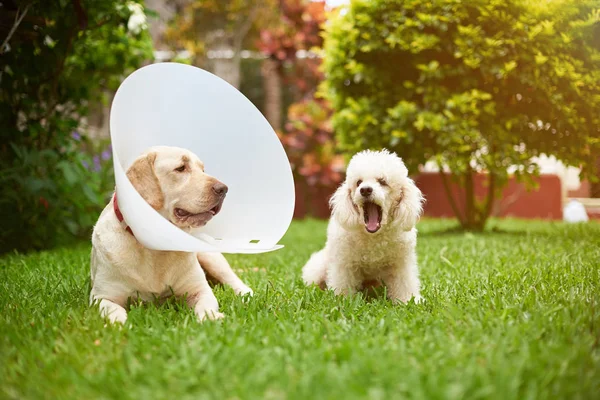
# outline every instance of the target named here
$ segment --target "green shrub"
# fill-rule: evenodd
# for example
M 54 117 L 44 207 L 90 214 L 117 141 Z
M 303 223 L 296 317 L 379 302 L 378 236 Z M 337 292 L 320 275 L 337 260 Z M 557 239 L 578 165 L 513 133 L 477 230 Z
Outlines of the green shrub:
M 372 0 L 353 2 L 333 19 L 327 28 L 324 47 L 326 80 L 322 90 L 334 108 L 333 127 L 345 151 L 386 147 L 399 153 L 414 172 L 418 165 L 431 160 L 449 168 L 466 190 L 464 214 L 448 194 L 462 225 L 468 228 L 482 229 L 491 211 L 494 196 L 506 182 L 511 166 L 518 178 L 524 180 L 537 169 L 531 158 L 542 153 L 552 154 L 569 165 L 581 166 L 588 173 L 600 148 L 599 129 L 600 123 L 600 10 L 597 0 L 571 0 L 539 2 L 527 0 Z M 476 198 L 473 188 L 473 174 L 477 171 L 488 172 L 489 188 L 484 199 Z
M 82 137 L 80 139 L 68 141 L 60 151 L 50 149 L 38 150 L 12 144 L 11 149 L 14 155 L 15 167 L 3 169 L 0 179 L 10 189 L 5 191 L 0 199 L 0 206 L 7 214 L 3 217 L 2 244 L 2 250 L 17 249 L 21 250 L 44 248 L 66 243 L 74 238 L 87 236 L 98 216 L 100 211 L 105 205 L 113 189 L 112 155 L 107 144 L 105 150 L 99 151 L 100 142 L 92 142 Z M 80 135 L 74 132 L 76 138 Z
M 21 8 L 1 10 L 13 26 L 15 17 L 26 13 L 0 58 L 0 184 L 2 188 L 0 203 L 2 226 L 0 233 L 0 251 L 36 249 L 63 244 L 75 238 L 88 235 L 112 188 L 112 172 L 106 143 L 93 143 L 86 139 L 82 118 L 87 115 L 89 105 L 102 100 L 102 94 L 107 90 L 115 89 L 124 76 L 152 56 L 151 40 L 143 24 L 131 25 L 133 13 L 143 20 L 143 8 L 135 3 L 112 0 L 66 1 L 40 1 L 21 3 Z M 2 41 L 8 32 L 0 31 Z

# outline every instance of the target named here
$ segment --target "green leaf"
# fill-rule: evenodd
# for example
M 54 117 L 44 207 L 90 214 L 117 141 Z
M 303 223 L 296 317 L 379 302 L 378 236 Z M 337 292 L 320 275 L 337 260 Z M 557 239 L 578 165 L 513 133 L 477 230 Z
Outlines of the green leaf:
M 69 185 L 72 185 L 76 183 L 78 179 L 78 175 L 76 170 L 72 164 L 66 161 L 61 161 L 57 166 L 63 173 L 63 175 L 65 179 Z

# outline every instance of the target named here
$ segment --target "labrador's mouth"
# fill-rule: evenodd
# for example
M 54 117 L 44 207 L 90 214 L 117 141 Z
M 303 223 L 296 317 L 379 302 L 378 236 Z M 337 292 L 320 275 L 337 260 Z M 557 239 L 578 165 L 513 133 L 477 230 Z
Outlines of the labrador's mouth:
M 370 201 L 366 201 L 363 205 L 364 222 L 366 230 L 370 233 L 374 233 L 378 231 L 381 227 L 382 215 L 382 210 L 380 206 Z
M 182 208 L 174 208 L 174 214 L 178 221 L 192 226 L 200 226 L 204 225 L 220 212 L 224 201 L 221 200 L 213 207 L 207 211 L 205 211 L 198 213 L 193 213 L 189 211 Z

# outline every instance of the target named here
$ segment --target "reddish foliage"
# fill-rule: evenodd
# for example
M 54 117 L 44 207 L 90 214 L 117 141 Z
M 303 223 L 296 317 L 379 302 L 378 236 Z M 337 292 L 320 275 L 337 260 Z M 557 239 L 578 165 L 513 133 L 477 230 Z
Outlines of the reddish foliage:
M 279 70 L 287 84 L 293 86 L 297 91 L 299 100 L 288 108 L 287 122 L 283 132 L 278 132 L 286 149 L 299 184 L 305 188 L 305 194 L 309 196 L 320 187 L 333 187 L 343 179 L 344 162 L 342 157 L 336 154 L 336 145 L 330 121 L 331 109 L 325 100 L 315 97 L 316 88 L 323 78 L 320 68 L 321 60 L 311 49 L 322 47 L 321 25 L 325 22 L 325 1 L 289 0 L 280 0 L 281 25 L 261 32 L 258 48 L 268 57 L 278 62 Z M 306 57 L 301 59 L 297 57 L 298 51 L 306 51 Z
M 316 87 L 323 77 L 319 68 L 321 60 L 310 49 L 322 47 L 321 26 L 325 21 L 325 1 L 289 0 L 280 0 L 281 21 L 278 26 L 261 30 L 258 47 L 264 55 L 278 62 L 280 72 L 284 78 L 286 83 L 293 86 L 298 90 L 300 98 L 312 95 Z M 306 51 L 305 58 L 297 59 L 298 51 Z
M 342 181 L 344 166 L 343 158 L 335 153 L 336 147 L 330 122 L 331 111 L 326 102 L 320 99 L 306 99 L 291 105 L 288 111 L 288 121 L 285 126 L 285 133 L 279 135 L 286 149 L 294 170 L 298 174 L 303 177 L 309 186 L 318 186 L 331 187 Z
M 49 207 L 49 203 L 47 199 L 42 196 L 42 197 L 39 198 L 39 202 L 47 211 Z

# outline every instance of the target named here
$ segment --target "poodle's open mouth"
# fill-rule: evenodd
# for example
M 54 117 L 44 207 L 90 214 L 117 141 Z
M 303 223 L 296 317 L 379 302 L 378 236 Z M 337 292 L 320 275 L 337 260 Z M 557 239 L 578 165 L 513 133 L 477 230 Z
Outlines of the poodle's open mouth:
M 382 210 L 380 206 L 370 201 L 368 201 L 363 204 L 363 209 L 364 219 L 366 230 L 370 233 L 374 233 L 378 231 L 381 226 L 382 214 Z

